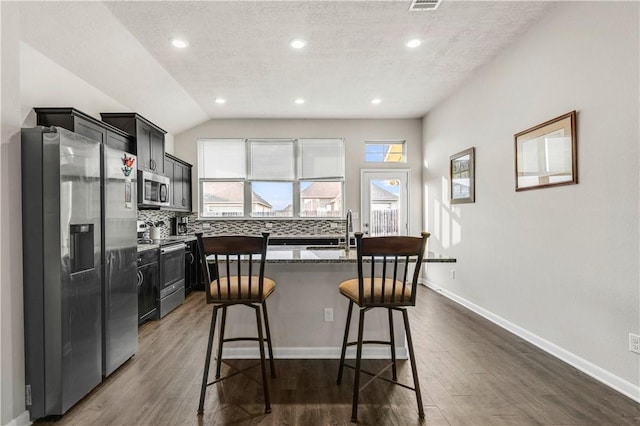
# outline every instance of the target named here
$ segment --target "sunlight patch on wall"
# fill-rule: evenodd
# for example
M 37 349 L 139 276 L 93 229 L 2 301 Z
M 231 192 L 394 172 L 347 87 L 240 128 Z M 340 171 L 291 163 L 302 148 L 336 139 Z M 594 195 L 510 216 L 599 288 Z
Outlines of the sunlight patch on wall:
M 441 216 L 440 218 L 441 207 L 440 202 L 434 199 L 433 216 L 434 220 L 433 221 L 433 231 L 432 233 L 435 238 L 440 239 L 441 239 Z

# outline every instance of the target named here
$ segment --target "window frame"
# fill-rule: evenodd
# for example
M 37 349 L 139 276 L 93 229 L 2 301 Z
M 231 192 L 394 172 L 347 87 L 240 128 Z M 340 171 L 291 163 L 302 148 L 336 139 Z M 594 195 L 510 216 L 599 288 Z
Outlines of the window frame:
M 345 199 L 346 151 L 344 138 L 334 138 L 325 137 L 321 138 L 244 138 L 245 154 L 245 167 L 244 178 L 208 178 L 202 177 L 200 168 L 205 160 L 200 158 L 200 148 L 197 149 L 199 170 L 198 175 L 199 192 L 198 197 L 198 219 L 205 220 L 219 219 L 228 220 L 312 220 L 345 219 Z M 261 179 L 253 179 L 251 172 L 251 156 L 250 143 L 284 141 L 291 140 L 293 144 L 293 160 L 294 174 L 293 179 L 279 179 L 275 178 Z M 300 140 L 325 140 L 340 141 L 342 152 L 341 158 L 343 175 L 317 178 L 300 178 L 301 157 Z M 339 216 L 301 216 L 300 182 L 339 182 L 341 193 L 341 211 Z M 286 217 L 253 216 L 252 205 L 252 190 L 254 182 L 279 182 L 292 184 L 292 205 L 293 211 L 292 216 Z M 206 182 L 243 182 L 243 216 L 203 216 L 204 206 L 203 187 Z M 200 138 L 197 143 L 214 140 L 229 140 L 234 139 L 238 140 L 242 138 Z

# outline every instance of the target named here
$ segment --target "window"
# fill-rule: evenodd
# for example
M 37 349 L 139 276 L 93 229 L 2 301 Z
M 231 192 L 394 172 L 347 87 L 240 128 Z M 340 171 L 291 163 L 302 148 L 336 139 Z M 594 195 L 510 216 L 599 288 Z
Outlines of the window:
M 344 167 L 344 147 L 342 139 L 200 139 L 198 143 L 198 155 L 200 194 L 200 217 L 245 217 L 264 218 L 321 217 L 343 217 Z
M 365 163 L 406 163 L 405 141 L 367 141 L 365 144 Z

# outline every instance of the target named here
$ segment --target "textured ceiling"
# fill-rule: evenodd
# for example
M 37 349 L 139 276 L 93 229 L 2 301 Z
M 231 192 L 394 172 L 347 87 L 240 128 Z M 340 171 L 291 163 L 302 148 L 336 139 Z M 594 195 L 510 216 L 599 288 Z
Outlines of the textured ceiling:
M 369 1 L 179 1 L 49 2 L 28 4 L 21 25 L 25 41 L 99 89 L 174 133 L 184 130 L 210 118 L 411 118 L 423 116 L 438 102 L 448 95 L 475 71 L 493 58 L 551 8 L 551 3 L 536 1 L 466 1 L 444 0 L 436 11 L 409 12 L 410 1 Z M 191 45 L 180 51 L 170 45 L 169 39 L 176 36 L 185 37 Z M 287 44 L 296 36 L 308 40 L 308 46 L 298 52 Z M 422 46 L 409 50 L 403 43 L 412 38 L 422 39 Z M 227 104 L 219 105 L 213 101 L 217 97 L 227 98 Z M 292 102 L 298 96 L 307 102 L 299 106 Z M 371 105 L 370 100 L 376 97 L 383 99 L 379 105 Z M 53 28 L 64 29 L 52 37 Z

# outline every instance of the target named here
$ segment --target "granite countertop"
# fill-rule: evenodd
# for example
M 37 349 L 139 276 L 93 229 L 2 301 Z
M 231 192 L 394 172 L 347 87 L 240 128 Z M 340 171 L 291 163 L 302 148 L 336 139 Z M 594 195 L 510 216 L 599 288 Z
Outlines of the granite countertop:
M 302 246 L 269 246 L 267 253 L 267 263 L 357 263 L 357 253 L 354 247 L 347 253 L 344 249 L 330 246 L 318 248 Z M 433 252 L 427 252 L 422 262 L 431 263 L 455 263 L 457 259 L 440 255 Z M 208 257 L 211 261 L 212 256 Z
M 297 238 L 275 237 L 284 240 L 278 242 L 282 245 L 269 245 L 267 252 L 267 263 L 357 263 L 357 255 L 356 248 L 352 247 L 347 253 L 343 248 L 326 241 L 334 236 L 306 236 Z M 184 235 L 182 236 L 172 236 L 158 240 L 154 240 L 153 244 L 138 244 L 138 252 L 155 249 L 170 242 L 179 241 L 196 241 L 195 235 Z M 428 251 L 423 260 L 424 263 L 456 263 L 456 259 Z M 303 241 L 312 245 L 288 245 L 289 240 L 293 244 Z

